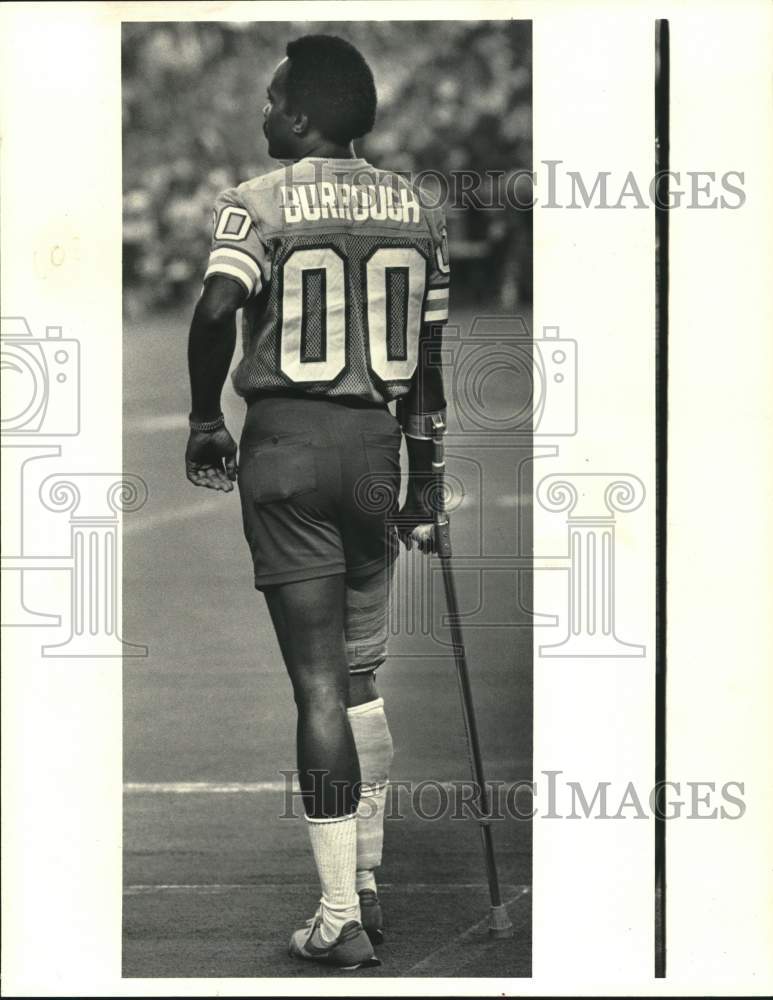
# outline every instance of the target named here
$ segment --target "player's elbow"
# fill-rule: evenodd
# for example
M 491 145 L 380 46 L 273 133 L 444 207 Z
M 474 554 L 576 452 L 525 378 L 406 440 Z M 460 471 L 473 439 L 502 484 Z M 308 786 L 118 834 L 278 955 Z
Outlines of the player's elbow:
M 199 319 L 209 325 L 218 325 L 230 320 L 241 306 L 243 296 L 235 284 L 229 281 L 223 282 L 212 280 L 207 282 L 203 293 L 197 305 L 196 310 Z
M 207 325 L 220 325 L 229 320 L 235 314 L 236 309 L 226 302 L 216 299 L 212 300 L 201 300 L 198 305 L 196 310 L 198 319 Z

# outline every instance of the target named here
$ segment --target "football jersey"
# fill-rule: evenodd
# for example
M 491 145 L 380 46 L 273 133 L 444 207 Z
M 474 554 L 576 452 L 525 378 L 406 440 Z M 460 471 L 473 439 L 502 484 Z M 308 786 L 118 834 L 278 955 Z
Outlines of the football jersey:
M 421 324 L 447 321 L 450 270 L 443 210 L 423 206 L 414 188 L 401 176 L 376 169 L 363 159 L 307 158 L 222 192 L 215 205 L 213 244 L 205 277 L 222 274 L 242 283 L 248 295 L 243 308 L 243 357 L 233 374 L 234 388 L 242 396 L 285 389 L 330 396 L 353 395 L 375 403 L 387 403 L 407 392 L 418 361 Z

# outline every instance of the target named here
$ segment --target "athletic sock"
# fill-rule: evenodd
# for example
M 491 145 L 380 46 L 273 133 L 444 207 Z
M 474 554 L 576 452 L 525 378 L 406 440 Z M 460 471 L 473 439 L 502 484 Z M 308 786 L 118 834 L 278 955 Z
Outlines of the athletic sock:
M 374 871 L 370 869 L 360 869 L 358 868 L 356 872 L 356 890 L 358 893 L 367 889 L 377 892 L 377 886 Z
M 336 939 L 344 925 L 351 920 L 360 921 L 359 901 L 355 887 L 356 854 L 357 850 L 357 830 L 356 813 L 344 817 L 329 819 L 315 819 L 306 817 L 312 849 L 321 885 L 320 911 L 322 918 L 320 932 L 324 940 L 329 943 Z
M 384 710 L 382 697 L 347 710 L 360 764 L 361 780 L 361 794 L 356 819 L 357 844 L 356 887 L 357 892 L 366 889 L 376 890 L 375 869 L 381 864 L 382 856 L 385 809 L 389 774 L 393 757 L 393 743 Z

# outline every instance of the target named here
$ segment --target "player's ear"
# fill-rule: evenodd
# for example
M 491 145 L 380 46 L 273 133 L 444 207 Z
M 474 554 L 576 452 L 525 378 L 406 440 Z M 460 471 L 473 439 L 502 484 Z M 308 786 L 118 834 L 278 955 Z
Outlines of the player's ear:
M 309 129 L 309 123 L 308 116 L 300 112 L 296 114 L 292 127 L 292 131 L 299 136 L 305 136 Z

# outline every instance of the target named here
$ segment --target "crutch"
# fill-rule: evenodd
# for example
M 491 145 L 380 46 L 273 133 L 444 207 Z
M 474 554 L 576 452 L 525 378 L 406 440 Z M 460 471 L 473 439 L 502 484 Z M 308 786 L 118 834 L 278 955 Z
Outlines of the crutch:
M 432 445 L 434 533 L 435 551 L 440 560 L 449 618 L 451 638 L 456 666 L 467 744 L 469 763 L 477 794 L 479 817 L 491 904 L 489 923 L 489 934 L 494 937 L 510 937 L 513 933 L 513 926 L 502 900 L 494 853 L 490 804 L 485 780 L 463 636 L 460 623 L 459 609 L 451 562 L 452 553 L 449 518 L 445 508 L 444 487 L 445 458 L 443 437 L 447 429 L 442 415 L 432 415 Z

